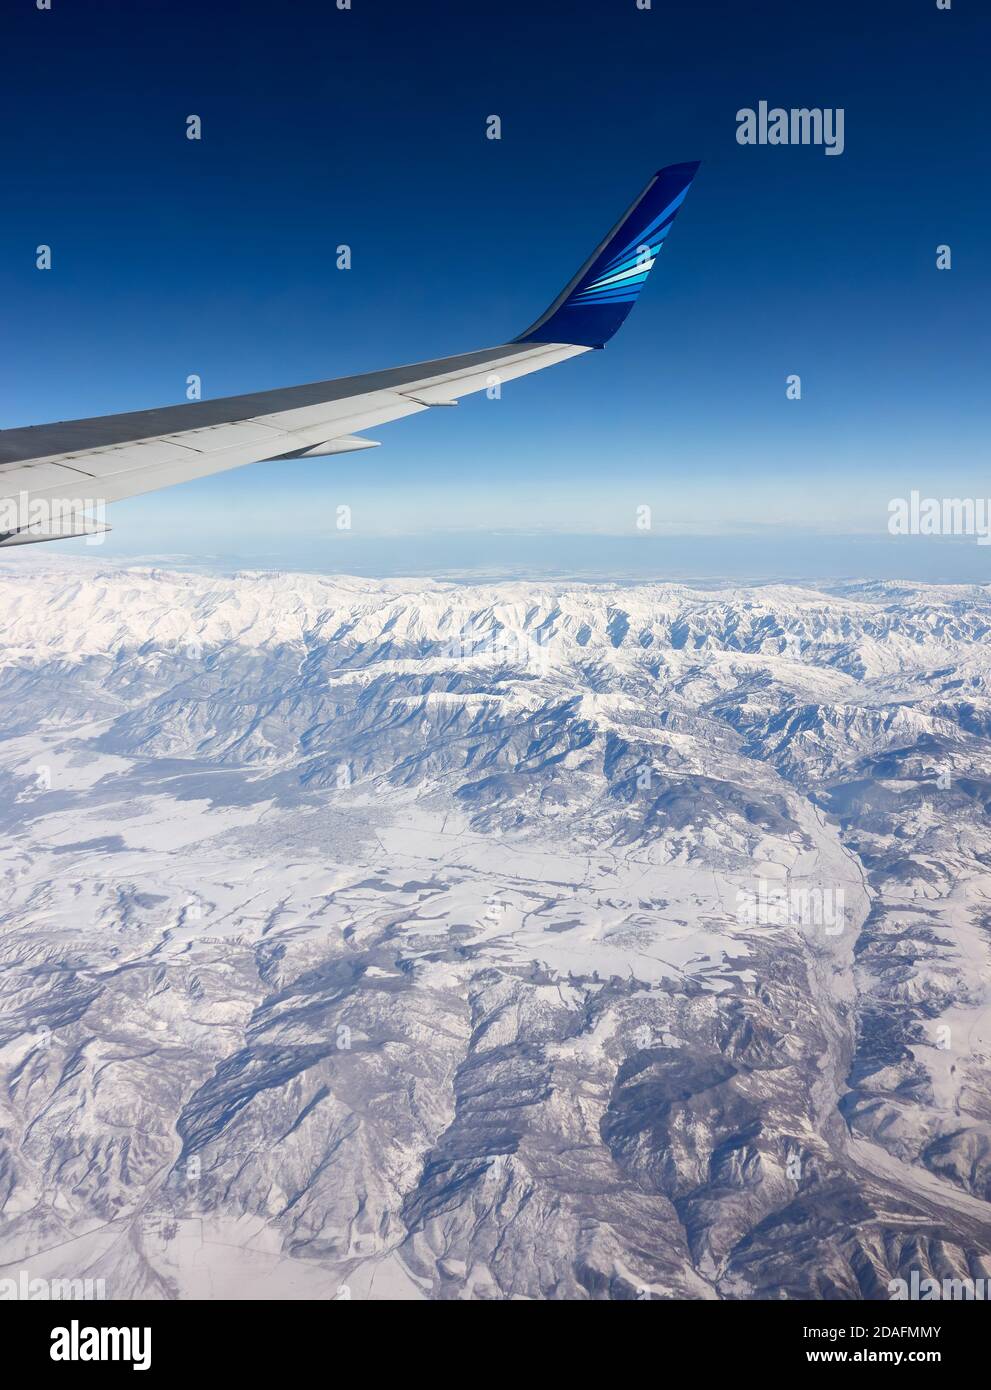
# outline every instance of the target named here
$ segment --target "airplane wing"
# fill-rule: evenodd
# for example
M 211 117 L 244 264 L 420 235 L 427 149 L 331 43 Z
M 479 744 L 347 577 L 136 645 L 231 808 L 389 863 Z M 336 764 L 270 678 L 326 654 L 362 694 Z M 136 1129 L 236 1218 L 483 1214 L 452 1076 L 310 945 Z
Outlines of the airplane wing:
M 155 409 L 0 431 L 0 546 L 89 535 L 110 529 L 100 518 L 106 504 L 254 462 L 340 453 L 376 445 L 359 432 L 430 408 L 455 405 L 460 397 L 520 377 L 605 344 L 626 318 L 643 285 L 699 166 L 695 162 L 670 166 L 657 173 L 613 229 L 544 314 L 523 334 L 502 346 L 373 373 L 226 398 L 192 402 Z

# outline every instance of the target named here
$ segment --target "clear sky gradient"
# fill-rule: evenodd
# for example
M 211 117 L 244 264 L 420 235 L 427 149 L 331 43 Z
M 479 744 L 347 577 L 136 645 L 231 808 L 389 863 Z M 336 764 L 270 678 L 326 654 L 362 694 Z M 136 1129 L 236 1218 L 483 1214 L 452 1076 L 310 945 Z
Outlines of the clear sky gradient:
M 988 496 L 989 174 L 987 103 L 988 6 L 957 0 L 944 12 L 931 0 L 728 3 L 615 0 L 537 0 L 488 5 L 432 0 L 274 3 L 54 2 L 50 13 L 25 3 L 5 8 L 0 273 L 5 322 L 0 427 L 181 402 L 189 373 L 201 376 L 204 396 L 219 396 L 370 370 L 502 343 L 544 308 L 658 166 L 698 158 L 704 164 L 638 306 L 609 348 L 506 387 L 500 402 L 478 398 L 374 431 L 383 448 L 337 459 L 263 464 L 113 507 L 107 552 L 417 573 L 482 566 L 612 572 L 895 573 L 987 577 L 991 546 L 883 542 L 888 499 L 908 494 Z M 845 149 L 739 146 L 735 112 L 758 105 L 845 108 Z M 651 536 L 636 532 L 636 507 L 652 507 Z M 53 246 L 53 270 L 35 269 L 37 244 Z M 352 507 L 352 532 L 336 532 L 336 506 Z M 936 245 L 952 246 L 953 270 L 936 270 Z M 335 269 L 337 244 L 352 246 L 352 270 Z M 202 117 L 202 141 L 185 139 L 188 114 Z M 785 378 L 801 375 L 802 400 L 786 400 Z M 488 115 L 502 117 L 502 140 L 484 138 Z

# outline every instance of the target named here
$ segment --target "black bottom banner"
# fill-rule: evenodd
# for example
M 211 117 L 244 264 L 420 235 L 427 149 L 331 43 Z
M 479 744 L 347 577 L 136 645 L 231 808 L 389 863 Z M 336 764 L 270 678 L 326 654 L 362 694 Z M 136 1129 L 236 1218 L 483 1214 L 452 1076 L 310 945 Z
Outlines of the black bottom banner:
M 981 1301 L 862 1302 L 652 1302 L 654 1306 L 596 1312 L 582 1303 L 582 1325 L 571 1325 L 568 1304 L 509 1311 L 497 1305 L 468 1306 L 337 1299 L 329 1302 L 3 1302 L 0 1317 L 8 1348 L 28 1376 L 50 1373 L 64 1383 L 83 1372 L 176 1375 L 184 1372 L 259 1375 L 305 1368 L 318 1360 L 330 1375 L 333 1361 L 373 1349 L 378 1369 L 394 1355 L 397 1370 L 424 1375 L 421 1337 L 496 1336 L 523 1333 L 536 1356 L 551 1336 L 556 1374 L 569 1350 L 584 1359 L 574 1369 L 587 1373 L 585 1358 L 600 1338 L 636 1337 L 628 1351 L 647 1356 L 643 1337 L 650 1336 L 656 1353 L 679 1355 L 687 1367 L 746 1374 L 803 1369 L 828 1380 L 851 1366 L 886 1366 L 926 1371 L 963 1370 L 983 1351 L 988 1320 Z M 595 1332 L 585 1318 L 596 1317 Z

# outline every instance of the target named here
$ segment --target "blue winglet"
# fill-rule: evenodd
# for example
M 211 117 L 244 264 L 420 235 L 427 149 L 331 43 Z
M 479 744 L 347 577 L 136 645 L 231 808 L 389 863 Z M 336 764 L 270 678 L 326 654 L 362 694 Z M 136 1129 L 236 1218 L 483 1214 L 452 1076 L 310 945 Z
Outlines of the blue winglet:
M 617 331 L 634 305 L 699 167 L 698 161 L 668 166 L 657 173 L 620 221 L 549 308 L 516 342 L 545 342 L 600 347 Z

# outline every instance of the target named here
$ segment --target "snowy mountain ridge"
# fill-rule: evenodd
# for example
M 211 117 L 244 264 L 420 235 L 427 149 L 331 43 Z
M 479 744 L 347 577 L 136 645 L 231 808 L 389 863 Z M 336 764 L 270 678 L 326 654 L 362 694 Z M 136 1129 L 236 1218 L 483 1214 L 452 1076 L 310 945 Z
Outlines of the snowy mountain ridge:
M 901 655 L 914 644 L 972 642 L 986 635 L 991 617 L 991 586 L 952 585 L 924 586 L 878 581 L 829 593 L 793 585 L 696 589 L 673 583 L 616 585 L 520 582 L 481 585 L 431 581 L 373 580 L 262 573 L 216 576 L 148 569 L 95 568 L 76 575 L 64 566 L 21 568 L 0 564 L 4 601 L 1 631 L 6 655 L 23 652 L 98 654 L 142 643 L 218 645 L 236 640 L 255 647 L 294 642 L 389 640 L 396 645 L 480 640 L 498 631 L 554 648 L 627 650 L 658 645 L 678 651 L 705 643 L 720 650 L 770 654 L 790 639 L 840 649 L 851 643 L 898 643 Z

